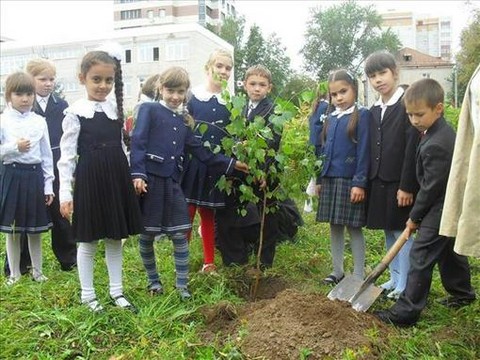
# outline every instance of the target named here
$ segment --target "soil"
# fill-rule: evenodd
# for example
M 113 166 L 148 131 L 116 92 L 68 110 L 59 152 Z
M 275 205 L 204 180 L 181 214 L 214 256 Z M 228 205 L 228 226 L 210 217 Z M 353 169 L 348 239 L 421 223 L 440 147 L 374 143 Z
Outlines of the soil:
M 201 311 L 205 319 L 205 329 L 202 340 L 209 343 L 215 342 L 221 345 L 227 340 L 234 341 L 245 359 L 265 359 L 269 360 L 296 359 L 342 359 L 348 349 L 356 354 L 356 359 L 379 359 L 378 350 L 390 329 L 370 314 L 355 312 L 348 303 L 329 300 L 325 295 L 317 293 L 305 293 L 290 287 L 286 281 L 279 277 L 265 277 L 260 279 L 256 300 L 252 301 L 250 290 L 246 285 L 249 281 L 237 282 L 239 295 L 247 300 L 246 304 L 236 306 L 228 302 L 221 302 L 215 306 L 205 307 Z M 382 336 L 369 337 L 367 333 L 372 333 L 372 329 L 379 332 Z

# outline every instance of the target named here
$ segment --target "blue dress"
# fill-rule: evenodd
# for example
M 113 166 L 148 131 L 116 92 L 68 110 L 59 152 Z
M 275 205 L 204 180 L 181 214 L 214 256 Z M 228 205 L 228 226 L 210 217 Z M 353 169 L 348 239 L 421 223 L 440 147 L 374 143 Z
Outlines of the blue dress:
M 189 112 L 195 120 L 195 136 L 214 151 L 219 151 L 223 153 L 221 149 L 221 141 L 227 134 L 225 128 L 230 122 L 230 114 L 223 102 L 217 95 L 206 93 L 206 90 L 199 90 L 196 95 L 194 88 L 194 93 L 187 106 Z M 187 162 L 186 170 L 181 185 L 184 192 L 187 203 L 214 209 L 225 207 L 225 194 L 216 187 L 218 176 L 208 169 L 206 165 L 195 158 L 190 158 Z

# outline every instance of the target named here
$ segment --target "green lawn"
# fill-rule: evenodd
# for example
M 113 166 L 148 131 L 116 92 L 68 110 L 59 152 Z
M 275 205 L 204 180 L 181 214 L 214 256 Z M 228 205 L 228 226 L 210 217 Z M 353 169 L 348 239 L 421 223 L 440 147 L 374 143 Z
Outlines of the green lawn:
M 26 276 L 11 288 L 4 285 L 5 277 L 0 276 L 0 359 L 240 359 L 244 358 L 231 343 L 220 347 L 203 343 L 199 335 L 203 322 L 199 307 L 225 300 L 235 303 L 244 302 L 236 294 L 232 285 L 233 270 L 223 269 L 217 256 L 220 276 L 206 276 L 197 273 L 202 264 L 201 245 L 197 236 L 191 244 L 191 288 L 194 298 L 189 302 L 181 302 L 174 290 L 172 248 L 169 240 L 156 243 L 157 257 L 166 288 L 165 296 L 151 298 L 146 291 L 146 281 L 135 238 L 129 239 L 124 248 L 124 279 L 125 293 L 140 310 L 139 315 L 108 306 L 108 280 L 101 245 L 97 254 L 95 282 L 98 298 L 107 308 L 102 314 L 93 314 L 79 304 L 79 284 L 76 272 L 61 272 L 51 250 L 47 236 L 44 242 L 44 273 L 50 280 L 39 285 Z M 480 359 L 480 300 L 468 307 L 457 310 L 446 309 L 435 303 L 434 299 L 445 295 L 436 272 L 429 302 L 416 328 L 393 330 L 388 340 L 388 347 L 381 349 L 380 359 Z M 319 280 L 330 271 L 328 228 L 325 224 L 314 223 L 314 214 L 305 215 L 306 225 L 300 229 L 296 242 L 280 244 L 272 272 L 283 277 L 300 289 L 327 294 L 330 288 L 319 284 Z M 384 253 L 381 233 L 368 231 L 367 236 L 367 263 L 369 271 L 376 265 Z M 471 260 L 474 287 L 480 290 L 480 260 Z M 5 258 L 5 242 L 3 234 L 0 246 L 0 258 Z M 385 300 L 378 300 L 373 309 L 389 305 Z M 351 270 L 351 256 L 347 257 L 347 268 Z M 344 358 L 349 359 L 356 357 L 347 351 Z

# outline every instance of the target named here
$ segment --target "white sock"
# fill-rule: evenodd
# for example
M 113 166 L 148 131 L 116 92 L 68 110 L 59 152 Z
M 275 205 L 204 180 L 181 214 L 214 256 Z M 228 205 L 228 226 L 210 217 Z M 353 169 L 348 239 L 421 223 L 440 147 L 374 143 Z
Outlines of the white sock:
M 42 273 L 43 262 L 42 255 L 41 238 L 41 234 L 28 234 L 28 245 L 33 271 L 32 275 L 34 279 L 38 277 L 42 276 L 43 272 Z
M 18 233 L 11 234 L 7 233 L 6 236 L 6 248 L 8 264 L 10 269 L 10 276 L 15 279 L 19 279 L 21 277 L 20 266 L 20 255 L 21 251 L 20 234 Z
M 78 272 L 81 288 L 81 302 L 87 302 L 95 298 L 96 298 L 95 292 L 93 284 L 93 279 L 94 257 L 97 249 L 98 241 L 93 242 L 89 243 L 80 242 L 78 246 L 77 253 L 77 264 Z
M 363 235 L 362 229 L 359 227 L 346 227 L 350 235 L 350 243 L 352 251 L 354 265 L 354 269 L 353 274 L 360 279 L 364 278 L 365 253 L 365 239 Z

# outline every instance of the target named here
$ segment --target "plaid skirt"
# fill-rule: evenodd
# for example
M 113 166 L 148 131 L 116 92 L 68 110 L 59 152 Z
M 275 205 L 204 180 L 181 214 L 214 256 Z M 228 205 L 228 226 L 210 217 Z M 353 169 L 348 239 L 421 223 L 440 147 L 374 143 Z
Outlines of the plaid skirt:
M 143 215 L 144 233 L 155 235 L 162 234 L 173 234 L 181 232 L 187 232 L 192 228 L 189 216 L 187 203 L 185 200 L 184 194 L 179 183 L 170 178 L 156 176 L 152 174 L 148 174 L 148 192 L 142 195 L 140 202 L 141 211 Z
M 321 188 L 319 196 L 319 203 L 316 218 L 317 222 L 326 222 L 337 225 L 343 225 L 353 227 L 360 227 L 364 226 L 366 220 L 365 201 L 360 203 L 353 204 L 350 200 L 351 186 L 351 178 L 332 178 L 324 177 L 321 181 Z
M 4 165 L 0 177 L 0 232 L 9 233 L 20 232 L 33 233 L 38 233 L 47 232 L 52 225 L 50 220 L 45 202 L 44 187 L 44 178 L 41 164 L 29 164 L 13 163 Z

